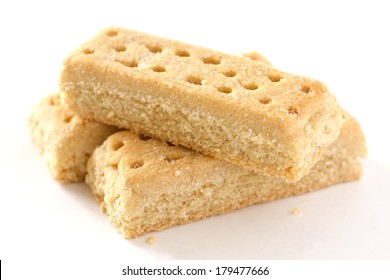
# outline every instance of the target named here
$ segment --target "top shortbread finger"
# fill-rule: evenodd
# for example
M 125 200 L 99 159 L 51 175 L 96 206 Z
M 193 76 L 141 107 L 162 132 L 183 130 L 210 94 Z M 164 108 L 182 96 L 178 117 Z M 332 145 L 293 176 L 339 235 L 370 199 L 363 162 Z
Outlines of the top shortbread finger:
M 206 154 L 246 167 L 256 168 L 295 181 L 307 173 L 329 144 L 335 140 L 339 133 L 342 121 L 339 107 L 335 99 L 323 84 L 310 78 L 285 73 L 269 66 L 249 59 L 226 54 L 174 41 L 119 28 L 110 28 L 100 33 L 78 49 L 65 61 L 60 84 L 63 101 L 83 117 L 114 125 L 187 147 Z

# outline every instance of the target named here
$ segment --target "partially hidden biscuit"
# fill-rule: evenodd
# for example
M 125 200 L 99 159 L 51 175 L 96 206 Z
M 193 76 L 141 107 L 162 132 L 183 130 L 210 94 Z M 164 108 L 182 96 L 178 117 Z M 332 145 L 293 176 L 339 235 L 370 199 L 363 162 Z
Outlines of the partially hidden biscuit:
M 88 163 L 88 173 L 86 179 L 102 209 L 108 216 L 111 222 L 125 238 L 135 238 L 152 231 L 157 231 L 176 225 L 183 224 L 248 206 L 255 203 L 259 203 L 308 192 L 334 184 L 358 179 L 361 175 L 361 164 L 358 159 L 367 155 L 364 136 L 356 120 L 344 112 L 344 122 L 338 139 L 330 145 L 320 159 L 311 170 L 309 174 L 296 183 L 288 183 L 281 178 L 262 172 L 257 172 L 194 152 L 185 148 L 134 134 L 128 131 L 119 132 L 109 137 L 103 144 L 95 150 Z
M 29 119 L 29 127 L 33 141 L 38 147 L 43 156 L 52 177 L 58 181 L 64 183 L 76 182 L 84 180 L 87 162 L 94 149 L 104 141 L 110 135 L 119 130 L 115 127 L 91 121 L 81 119 L 78 115 L 62 106 L 58 94 L 53 94 L 43 99 L 34 109 Z
M 335 99 L 323 84 L 310 78 L 289 74 L 262 63 L 245 58 L 226 54 L 174 41 L 119 28 L 112 28 L 102 32 L 76 50 L 64 63 L 60 86 L 62 91 L 61 98 L 69 107 L 85 118 L 128 129 L 139 134 L 146 134 L 158 139 L 181 145 L 199 152 L 246 167 L 268 172 L 295 182 L 306 174 L 326 149 L 338 136 L 342 122 L 340 109 Z

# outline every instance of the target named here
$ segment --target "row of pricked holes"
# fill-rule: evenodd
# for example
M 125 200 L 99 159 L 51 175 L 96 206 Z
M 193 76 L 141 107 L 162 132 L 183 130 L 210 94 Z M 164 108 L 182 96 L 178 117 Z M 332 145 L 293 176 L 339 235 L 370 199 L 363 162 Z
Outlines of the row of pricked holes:
M 163 49 L 159 46 L 151 45 L 145 45 L 145 46 L 150 52 L 154 53 L 158 53 L 162 52 Z M 175 54 L 180 57 L 188 57 L 190 56 L 189 52 L 188 52 L 184 50 L 176 50 L 176 52 Z M 126 46 L 122 45 L 121 45 L 114 47 L 115 51 L 119 52 L 123 52 L 127 50 Z M 83 51 L 84 54 L 93 54 L 94 52 L 94 50 L 89 48 L 85 48 Z M 213 64 L 212 62 L 215 60 L 206 57 L 206 58 L 203 59 L 204 63 Z
M 197 77 L 192 76 L 187 78 L 187 82 L 197 85 L 202 85 L 202 81 L 201 79 Z M 245 89 L 250 90 L 254 90 L 258 89 L 258 85 L 254 83 L 251 83 L 247 84 L 243 83 L 242 85 Z M 131 68 L 138 67 L 138 62 L 134 60 L 133 59 L 130 63 L 128 62 L 119 62 L 126 66 Z M 267 76 L 270 81 L 275 83 L 281 81 L 281 78 L 282 79 L 280 75 L 271 75 Z M 225 86 L 223 86 L 217 89 L 221 92 L 228 94 L 232 92 L 232 88 Z M 166 68 L 163 66 L 158 65 L 158 66 L 151 67 L 154 72 L 166 72 Z M 236 72 L 232 70 L 231 70 L 221 73 L 227 77 L 234 77 L 236 76 Z M 305 85 L 301 87 L 301 91 L 305 93 L 309 93 L 311 91 L 310 87 Z M 119 51 L 119 50 L 124 51 L 125 49 L 117 47 L 116 50 Z M 207 58 L 211 59 L 210 57 Z
M 205 64 L 210 64 L 217 65 L 221 63 L 221 59 L 211 56 L 206 56 L 202 58 L 202 60 Z M 159 53 L 163 51 L 163 47 L 156 45 L 145 45 L 145 46 L 150 52 L 155 53 Z M 180 50 L 176 50 L 175 54 L 178 56 L 183 57 L 189 57 L 190 55 L 189 51 L 178 49 Z M 236 76 L 236 72 L 232 70 L 222 73 L 227 77 L 232 77 Z M 269 76 L 268 78 L 273 82 L 278 82 L 282 79 L 281 78 L 280 76 Z M 245 88 L 251 90 L 257 89 L 258 85 L 250 84 L 246 86 L 244 85 Z M 122 52 L 126 50 L 125 46 L 122 45 L 120 46 L 115 47 L 115 51 Z M 119 35 L 117 31 L 108 31 L 107 34 L 110 37 Z
M 117 62 L 127 67 L 134 68 L 138 67 L 138 62 L 134 60 L 130 61 L 114 60 Z M 188 76 L 186 80 L 189 83 L 196 85 L 202 85 L 202 81 L 200 78 L 193 76 Z M 220 86 L 222 87 L 218 87 L 217 90 L 222 93 L 228 94 L 232 92 L 232 88 L 231 88 L 227 86 Z M 156 65 L 151 68 L 152 71 L 160 73 L 162 72 L 166 72 L 166 68 L 165 67 L 160 65 Z
M 135 60 L 128 61 L 124 60 L 114 60 L 117 62 L 127 67 L 132 68 L 137 68 L 138 66 L 138 62 Z M 166 68 L 164 66 L 158 65 L 154 65 L 156 66 L 151 67 L 151 70 L 155 72 L 161 73 L 162 72 L 166 72 Z
M 199 77 L 195 76 L 188 76 L 186 79 L 187 82 L 196 85 L 202 85 L 202 81 Z M 218 87 L 217 90 L 222 93 L 228 94 L 232 92 L 232 88 L 227 86 L 220 86 L 222 87 Z
M 145 164 L 143 160 L 137 160 L 133 162 L 128 166 L 132 169 L 138 169 L 144 166 L 144 164 Z M 122 141 L 117 141 L 119 142 L 115 142 L 111 145 L 111 149 L 116 152 L 125 146 L 125 143 Z M 169 163 L 173 163 L 176 161 L 181 159 L 183 157 L 181 156 L 165 156 L 163 160 Z M 151 137 L 147 136 L 141 134 L 141 135 L 138 136 L 140 140 L 145 141 L 147 141 L 151 139 Z M 165 143 L 169 146 L 175 146 L 169 142 L 167 142 Z M 116 168 L 119 166 L 116 164 L 112 164 L 112 167 Z
M 155 53 L 159 53 L 163 51 L 163 49 L 161 46 L 155 45 L 145 45 L 145 46 L 150 52 Z M 176 50 L 175 54 L 180 57 L 189 57 L 190 55 L 190 53 L 188 51 L 179 49 L 180 50 Z M 219 64 L 220 62 L 220 60 L 216 60 L 213 58 L 211 58 L 205 57 L 203 60 L 204 63 L 209 64 Z M 118 35 L 118 31 L 114 30 L 110 30 L 106 32 L 106 35 L 110 37 L 114 37 Z M 121 52 L 126 50 L 126 47 L 124 46 L 120 46 L 114 49 L 117 51 Z
M 115 60 L 118 62 L 127 67 L 134 68 L 138 67 L 138 62 L 134 60 L 130 61 Z M 188 76 L 186 80 L 188 82 L 195 85 L 202 85 L 202 81 L 199 77 L 193 76 Z M 222 93 L 228 94 L 232 92 L 232 88 L 227 86 L 222 86 L 217 88 L 218 91 Z M 156 65 L 151 68 L 152 71 L 161 73 L 162 72 L 166 72 L 166 68 L 165 67 L 160 65 Z M 259 87 L 253 84 L 249 84 L 247 85 L 243 85 L 245 89 L 250 90 L 255 90 Z M 309 92 L 310 88 L 306 91 Z
M 202 80 L 198 77 L 194 76 L 190 76 L 188 77 L 187 78 L 187 82 L 188 82 L 195 85 L 202 85 Z M 228 94 L 232 92 L 232 88 L 226 86 L 222 86 L 216 89 L 222 93 Z M 259 98 L 259 102 L 264 105 L 267 105 L 271 103 L 272 101 L 273 100 L 267 97 L 265 97 L 260 99 Z M 288 109 L 288 113 L 292 115 L 298 115 L 298 111 L 296 108 L 290 107 Z M 311 89 L 307 86 L 302 86 L 301 89 L 302 92 L 308 93 L 310 90 Z M 258 88 L 258 87 L 251 89 L 254 90 Z M 244 86 L 246 89 L 250 89 L 248 88 Z
M 127 67 L 134 68 L 138 67 L 138 64 L 136 60 L 128 61 L 116 60 L 116 62 L 118 62 Z M 190 76 L 185 80 L 188 82 L 195 85 L 202 85 L 202 80 L 194 76 Z M 218 87 L 217 90 L 222 93 L 228 94 L 232 92 L 232 88 L 231 88 L 227 86 L 220 86 L 222 87 Z M 151 68 L 152 71 L 160 73 L 162 72 L 166 72 L 166 68 L 165 67 L 160 65 L 156 65 Z
M 202 85 L 202 80 L 198 77 L 194 76 L 190 76 L 188 77 L 187 78 L 187 82 L 188 82 L 195 85 Z M 287 111 L 289 115 L 298 115 L 299 113 L 299 109 L 295 107 L 291 106 L 290 106 Z M 224 86 L 220 86 L 222 87 L 217 88 L 220 92 L 228 94 L 232 92 L 232 90 L 230 87 Z M 272 101 L 273 100 L 267 97 L 264 97 L 260 99 L 259 98 L 259 102 L 264 105 L 267 105 L 271 103 Z M 305 85 L 301 89 L 302 91 L 307 90 L 306 94 L 310 89 L 311 88 L 307 89 Z
M 202 57 L 202 61 L 206 64 L 210 64 L 217 65 L 221 63 L 221 59 L 210 56 Z M 154 53 L 158 53 L 162 52 L 162 48 L 159 46 L 144 45 L 150 52 Z M 190 55 L 188 51 L 182 50 L 176 50 L 176 55 L 182 57 L 189 57 Z M 279 82 L 282 78 L 278 75 L 269 75 L 268 78 L 271 82 Z M 259 87 L 255 84 L 251 83 L 252 84 L 243 84 L 243 87 L 248 90 L 255 90 Z M 231 70 L 221 73 L 227 77 L 235 77 L 236 75 L 236 71 Z M 114 48 L 117 52 L 121 52 L 126 51 L 126 47 L 122 45 Z M 163 71 L 159 71 L 157 72 L 161 72 Z
M 222 61 L 218 58 L 207 56 L 202 59 L 203 63 L 217 65 Z M 162 52 L 162 47 L 154 45 L 145 45 L 148 50 L 154 53 Z M 249 84 L 243 84 L 243 87 L 248 90 L 256 90 L 259 86 L 253 83 Z M 190 56 L 189 52 L 184 50 L 177 50 L 175 54 L 181 57 L 186 57 Z M 282 78 L 278 75 L 269 75 L 268 77 L 271 82 L 279 82 Z M 225 86 L 221 86 L 223 87 L 218 88 L 219 91 L 227 94 L 232 92 L 232 88 Z M 164 72 L 166 71 L 165 67 L 161 66 L 155 66 L 151 69 L 156 72 Z M 226 77 L 232 77 L 236 76 L 236 71 L 230 70 L 223 73 Z M 121 63 L 126 66 L 131 67 L 137 67 L 138 63 L 134 60 L 129 63 Z M 115 47 L 115 51 L 121 52 L 126 51 L 126 47 L 122 45 Z M 108 31 L 107 34 L 110 37 L 118 35 L 117 31 Z M 307 94 L 310 90 L 310 88 L 306 86 L 301 90 Z M 85 49 L 84 52 L 86 54 L 92 54 L 93 50 L 89 49 Z M 199 85 L 201 83 L 193 83 Z
M 221 59 L 211 56 L 206 56 L 202 58 L 203 63 L 217 65 L 221 63 Z M 163 47 L 156 45 L 145 45 L 145 46 L 150 52 L 155 53 L 159 53 L 163 51 Z M 189 57 L 190 55 L 189 51 L 178 49 L 180 50 L 176 50 L 175 54 L 178 56 L 183 57 Z M 279 82 L 282 78 L 278 75 L 269 75 L 268 77 L 271 82 Z M 259 87 L 255 84 L 251 83 L 252 84 L 243 84 L 243 87 L 249 90 L 255 90 Z M 236 71 L 230 70 L 223 73 L 226 77 L 232 77 L 236 76 Z M 116 47 L 115 50 L 119 52 L 122 52 L 126 50 L 125 46 L 121 45 Z M 110 37 L 119 35 L 117 31 L 108 31 L 107 34 Z M 229 92 L 223 92 L 226 93 L 230 93 L 231 91 Z
M 190 76 L 187 78 L 187 82 L 197 85 L 202 85 L 202 79 L 198 77 L 192 76 Z M 254 90 L 258 89 L 258 85 L 254 83 L 251 83 L 247 84 L 243 83 L 241 84 L 245 89 L 250 90 Z M 282 79 L 281 78 L 280 76 L 273 75 L 268 76 L 268 77 L 271 82 L 278 82 Z M 301 91 L 305 93 L 309 93 L 311 90 L 310 86 L 304 85 L 300 88 Z M 234 77 L 235 75 L 236 74 L 232 75 L 232 71 L 227 71 L 229 72 L 222 73 L 227 77 Z
M 202 85 L 202 81 L 199 77 L 193 76 L 188 76 L 186 80 L 189 83 L 196 85 Z M 127 61 L 116 61 L 128 67 L 138 67 L 138 63 L 134 60 L 129 62 Z M 217 88 L 218 91 L 222 93 L 228 94 L 232 92 L 232 88 L 227 86 L 222 86 Z M 166 71 L 165 67 L 157 65 L 151 68 L 154 72 L 164 72 Z M 264 105 L 270 104 L 273 101 L 269 98 L 265 97 L 259 100 L 260 103 Z M 293 115 L 298 113 L 297 109 L 290 107 L 288 110 L 289 114 Z M 311 89 L 306 86 L 302 86 L 301 90 L 307 93 Z
M 210 64 L 217 65 L 221 63 L 220 58 L 216 58 L 211 56 L 202 57 L 202 61 L 206 64 Z M 153 45 L 145 45 L 150 52 L 157 53 L 162 52 L 163 48 L 161 46 Z M 190 53 L 185 50 L 176 50 L 176 55 L 182 57 L 189 57 Z M 248 90 L 256 90 L 259 86 L 253 83 L 249 84 L 243 84 L 243 87 Z M 278 82 L 283 78 L 278 75 L 269 75 L 268 78 L 271 82 Z M 230 70 L 223 73 L 226 77 L 232 77 L 236 76 L 236 71 Z M 105 34 L 110 37 L 118 36 L 118 31 L 114 30 L 110 30 Z M 308 94 L 311 90 L 310 86 L 305 85 L 301 87 L 301 91 Z M 230 87 L 222 86 L 220 91 L 224 93 L 231 93 L 232 91 Z M 115 47 L 116 51 L 121 52 L 126 50 L 126 46 L 119 46 Z M 164 69 L 160 65 L 156 72 L 165 72 L 160 70 Z
M 127 61 L 116 61 L 119 62 L 125 66 L 132 68 L 138 67 L 138 62 L 134 60 L 133 60 L 129 62 Z M 249 83 L 251 84 L 242 84 L 243 87 L 248 90 L 256 90 L 259 86 L 253 83 Z M 158 65 L 160 66 L 155 66 L 151 69 L 156 72 L 166 72 L 166 71 L 165 67 Z M 221 73 L 227 77 L 232 77 L 236 76 L 236 72 L 232 70 L 231 70 Z M 270 76 L 272 75 L 268 76 L 268 77 L 271 82 L 278 82 L 282 79 L 281 78 L 280 76 Z M 230 93 L 232 92 L 231 88 L 224 86 L 218 91 L 225 93 Z M 127 49 L 123 46 L 119 46 L 115 47 L 115 51 L 122 52 L 126 50 Z M 88 48 L 87 48 L 83 50 L 84 55 L 85 54 L 92 54 L 95 52 L 94 51 Z M 199 80 L 200 82 L 191 82 L 190 80 L 186 80 L 192 84 L 201 85 L 201 82 L 200 78 L 196 78 L 196 81 Z M 307 94 L 310 90 L 310 88 L 306 86 L 301 90 Z M 204 58 L 204 62 L 205 60 L 206 59 L 213 59 L 210 57 Z M 180 55 L 183 56 L 187 56 L 185 55 Z
M 210 56 L 207 56 L 201 59 L 206 64 L 210 64 L 217 65 L 221 63 L 221 59 Z M 197 85 L 202 85 L 202 80 L 198 77 L 192 76 L 187 77 L 187 82 Z M 158 53 L 163 51 L 162 47 L 154 45 L 145 45 L 148 50 L 153 53 Z M 227 86 L 222 86 L 216 89 L 223 93 L 228 94 L 232 92 L 231 88 Z M 248 90 L 254 90 L 258 89 L 258 85 L 251 83 L 249 84 L 242 84 L 243 87 Z M 176 50 L 176 55 L 182 57 L 189 57 L 190 53 L 185 50 Z M 271 82 L 279 82 L 282 78 L 278 75 L 269 75 L 268 78 Z M 236 77 L 236 71 L 230 70 L 223 73 L 226 77 Z M 298 109 L 290 106 L 288 109 L 288 113 L 292 115 L 298 115 Z M 155 66 L 151 69 L 156 72 L 164 72 L 166 71 L 165 67 L 161 66 Z M 263 98 L 258 101 L 263 105 L 270 104 L 272 100 L 269 98 Z M 303 85 L 300 90 L 305 93 L 310 93 L 311 89 L 308 85 Z M 117 31 L 112 30 L 107 32 L 107 36 L 113 37 L 118 35 Z M 125 66 L 132 67 L 137 67 L 138 63 L 134 60 L 129 64 L 125 64 Z M 119 46 L 115 48 L 116 51 L 121 52 L 126 50 L 126 46 Z

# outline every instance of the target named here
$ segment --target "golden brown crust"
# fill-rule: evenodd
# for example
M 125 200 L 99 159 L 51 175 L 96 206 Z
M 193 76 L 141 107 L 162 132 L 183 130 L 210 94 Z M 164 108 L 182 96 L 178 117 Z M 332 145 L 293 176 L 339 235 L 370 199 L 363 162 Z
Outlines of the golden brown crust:
M 132 31 L 117 28 L 103 31 L 76 51 L 65 62 L 60 85 L 63 92 L 62 97 L 65 103 L 85 118 L 90 118 L 101 122 L 126 128 L 135 132 L 149 134 L 156 138 L 185 146 L 206 154 L 244 166 L 266 171 L 295 181 L 305 175 L 330 143 L 334 141 L 339 133 L 341 125 L 341 114 L 336 101 L 323 84 L 312 79 L 282 72 L 263 63 L 185 44 Z
M 104 144 L 95 150 L 88 163 L 88 173 L 86 179 L 102 209 L 108 216 L 111 222 L 125 238 L 134 238 L 150 232 L 224 213 L 256 203 L 269 201 L 314 190 L 334 184 L 358 179 L 361 174 L 361 165 L 358 159 L 366 155 L 366 150 L 364 136 L 356 120 L 344 112 L 344 121 L 339 138 L 329 147 L 307 176 L 296 183 L 288 183 L 282 179 L 262 172 L 256 172 L 194 152 L 185 148 L 143 136 L 138 136 L 128 131 L 119 132 L 109 137 Z
M 29 127 L 33 141 L 37 145 L 47 164 L 52 177 L 58 181 L 64 183 L 76 182 L 84 179 L 86 172 L 86 167 L 87 161 L 95 148 L 99 145 L 110 135 L 119 130 L 114 127 L 82 119 L 70 110 L 63 108 L 58 94 L 53 94 L 40 101 L 31 114 L 29 120 Z

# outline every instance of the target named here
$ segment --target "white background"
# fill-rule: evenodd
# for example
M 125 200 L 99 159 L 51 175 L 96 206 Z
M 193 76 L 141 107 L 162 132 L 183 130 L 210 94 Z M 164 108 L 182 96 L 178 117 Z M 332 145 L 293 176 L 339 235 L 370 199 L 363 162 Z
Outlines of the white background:
M 49 277 L 48 267 L 44 263 L 56 264 L 55 269 L 62 269 L 64 273 L 76 268 L 84 273 L 95 267 L 93 275 L 99 274 L 100 263 L 119 269 L 135 260 L 176 259 L 390 259 L 390 154 L 389 150 L 390 84 L 390 16 L 386 1 L 305 1 L 68 1 L 57 3 L 53 1 L 2 1 L 0 5 L 0 72 L 1 106 L 0 171 L 0 258 L 14 270 L 22 265 L 14 279 L 21 279 L 30 273 L 35 277 Z M 364 162 L 364 176 L 360 181 L 336 186 L 313 193 L 266 204 L 253 206 L 233 213 L 166 230 L 133 240 L 123 240 L 100 211 L 85 184 L 60 185 L 51 179 L 44 163 L 29 138 L 26 121 L 31 109 L 43 96 L 56 91 L 62 60 L 77 47 L 100 29 L 108 26 L 120 26 L 231 53 L 254 50 L 261 52 L 277 67 L 283 70 L 313 77 L 327 84 L 342 106 L 359 120 L 367 138 L 369 157 Z M 158 237 L 156 245 L 149 245 L 144 241 L 151 235 Z M 301 208 L 302 214 L 294 217 L 288 213 L 295 207 Z

